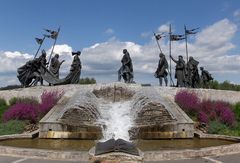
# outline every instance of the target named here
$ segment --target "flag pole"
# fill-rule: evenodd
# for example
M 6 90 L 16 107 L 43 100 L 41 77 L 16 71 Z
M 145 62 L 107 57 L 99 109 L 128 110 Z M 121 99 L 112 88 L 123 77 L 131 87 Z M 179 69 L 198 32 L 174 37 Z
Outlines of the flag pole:
M 172 79 L 172 75 L 171 62 L 171 33 L 172 35 L 171 28 L 171 23 L 169 26 L 169 58 L 170 62 L 169 60 L 170 66 L 170 74 L 169 75 L 172 86 L 174 86 L 174 83 Z
M 47 63 L 49 64 L 54 50 L 54 48 L 56 44 L 57 39 L 60 31 L 60 26 L 58 29 L 56 39 L 55 37 L 54 42 L 52 50 L 50 54 L 49 59 Z M 47 66 L 48 66 L 48 65 L 47 64 Z
M 185 37 L 186 51 L 186 59 L 188 63 L 188 51 L 187 38 L 187 33 L 186 32 L 187 28 L 186 30 L 186 25 L 184 25 Z
M 156 35 L 153 31 L 155 38 L 155 39 L 157 43 L 159 49 L 162 54 L 162 51 L 159 43 L 156 37 Z
M 44 35 L 42 42 L 39 46 L 37 51 L 34 57 L 34 60 L 36 58 L 39 51 L 45 39 L 45 37 Z

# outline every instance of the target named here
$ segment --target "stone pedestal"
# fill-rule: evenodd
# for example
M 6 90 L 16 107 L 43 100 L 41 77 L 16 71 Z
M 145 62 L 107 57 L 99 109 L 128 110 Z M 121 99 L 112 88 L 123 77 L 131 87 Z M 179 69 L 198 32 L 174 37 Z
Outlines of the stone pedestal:
M 113 152 L 100 155 L 95 156 L 95 147 L 93 147 L 89 152 L 89 163 L 143 163 L 143 155 L 139 150 L 140 156 L 137 156 L 124 153 L 120 152 Z

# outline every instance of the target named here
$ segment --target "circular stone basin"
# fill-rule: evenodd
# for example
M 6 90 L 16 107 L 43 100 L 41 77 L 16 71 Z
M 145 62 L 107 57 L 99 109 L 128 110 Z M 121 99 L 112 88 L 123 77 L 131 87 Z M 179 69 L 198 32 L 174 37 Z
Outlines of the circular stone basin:
M 218 139 L 208 138 L 194 138 L 192 139 L 171 139 L 153 140 L 137 140 L 136 144 L 139 149 L 144 152 L 145 151 L 150 151 L 169 150 L 173 150 L 192 149 L 198 149 L 208 147 L 219 146 L 224 145 L 228 145 L 233 144 L 238 142 L 239 141 L 229 140 Z
M 41 139 L 37 138 L 33 139 L 29 139 L 25 138 L 27 139 L 13 139 L 1 140 L 0 143 L 1 146 L 7 146 L 25 148 L 46 149 L 51 150 L 74 151 L 87 151 L 91 149 L 96 144 L 94 140 L 90 140 L 68 139 Z M 216 139 L 198 138 L 195 138 L 191 139 L 175 139 L 153 140 L 140 140 L 140 139 L 135 141 L 136 146 L 142 151 L 149 151 L 170 150 L 193 149 L 197 149 L 216 146 L 227 145 L 233 144 L 239 142 L 237 141 L 230 140 Z
M 87 151 L 96 144 L 95 143 L 93 140 L 88 140 L 70 139 L 41 139 L 37 138 L 33 139 L 29 139 L 25 138 L 27 139 L 15 139 L 1 140 L 0 143 L 1 146 L 7 146 L 23 148 L 27 148 L 44 149 L 53 150 L 72 151 Z

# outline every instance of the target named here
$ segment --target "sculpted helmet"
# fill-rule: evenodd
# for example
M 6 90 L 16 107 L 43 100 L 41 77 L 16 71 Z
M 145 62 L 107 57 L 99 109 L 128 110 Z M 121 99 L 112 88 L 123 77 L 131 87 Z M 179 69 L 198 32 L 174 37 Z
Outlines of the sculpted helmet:
M 123 52 L 124 54 L 127 53 L 127 49 L 123 49 Z
M 159 57 L 164 57 L 165 55 L 161 52 L 159 55 Z
M 59 54 L 55 54 L 55 57 L 59 58 Z

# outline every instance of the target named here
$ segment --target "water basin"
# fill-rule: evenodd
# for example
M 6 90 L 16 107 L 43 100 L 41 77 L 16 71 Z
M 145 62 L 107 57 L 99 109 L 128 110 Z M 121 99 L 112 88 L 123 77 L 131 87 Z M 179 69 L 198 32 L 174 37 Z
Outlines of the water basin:
M 172 139 L 154 140 L 138 140 L 136 143 L 138 148 L 143 151 L 150 151 L 169 150 L 173 150 L 192 149 L 198 149 L 208 147 L 218 146 L 234 144 L 235 143 L 237 143 L 237 141 L 229 140 L 217 139 L 201 138 L 193 138 L 191 139 Z
M 87 151 L 96 144 L 95 143 L 93 140 L 86 140 L 68 139 L 44 139 L 36 138 L 34 139 L 12 139 L 4 140 L 0 141 L 0 145 L 3 146 L 7 146 L 23 148 L 27 148 L 44 149 L 53 150 L 72 151 Z
M 91 147 L 95 146 L 95 141 L 91 140 L 66 139 L 42 139 L 36 138 L 34 139 L 12 139 L 4 140 L 0 141 L 0 145 L 3 146 L 7 146 L 23 148 L 47 149 L 51 150 L 72 151 L 86 151 L 90 150 Z M 237 141 L 218 139 L 204 139 L 194 138 L 192 139 L 175 139 L 153 140 L 136 140 L 135 143 L 140 150 L 145 151 L 149 151 L 170 150 L 194 149 L 198 149 L 208 147 L 226 145 L 237 143 Z

